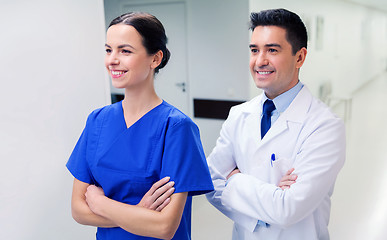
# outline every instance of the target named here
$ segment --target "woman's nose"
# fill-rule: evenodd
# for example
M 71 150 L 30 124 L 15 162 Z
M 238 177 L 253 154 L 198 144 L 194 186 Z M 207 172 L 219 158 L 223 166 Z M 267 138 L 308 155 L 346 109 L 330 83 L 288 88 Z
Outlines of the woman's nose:
M 111 53 L 111 54 L 106 56 L 106 63 L 109 65 L 117 65 L 119 64 L 119 60 L 116 55 L 116 54 Z

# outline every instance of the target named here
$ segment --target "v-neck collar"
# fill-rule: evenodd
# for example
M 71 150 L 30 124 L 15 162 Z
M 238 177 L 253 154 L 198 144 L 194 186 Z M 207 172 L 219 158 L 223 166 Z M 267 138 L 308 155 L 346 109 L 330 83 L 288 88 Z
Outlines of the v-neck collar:
M 153 108 L 151 109 L 143 115 L 131 125 L 128 127 L 125 119 L 123 106 L 123 102 L 121 99 L 120 104 L 120 113 L 123 124 L 124 129 L 127 130 L 131 128 L 143 119 L 149 115 L 161 106 L 165 104 L 165 102 L 162 98 L 162 102 Z

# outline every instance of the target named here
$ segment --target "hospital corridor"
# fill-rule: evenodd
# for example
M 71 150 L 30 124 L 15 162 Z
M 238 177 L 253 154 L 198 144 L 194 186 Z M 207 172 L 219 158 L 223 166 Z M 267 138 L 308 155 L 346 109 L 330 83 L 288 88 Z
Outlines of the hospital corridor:
M 171 53 L 170 62 L 154 77 L 154 86 L 159 97 L 191 118 L 198 127 L 204 152 L 202 164 L 206 167 L 204 155 L 208 157 L 214 147 L 231 106 L 248 101 L 263 92 L 255 86 L 249 69 L 251 37 L 249 26 L 250 13 L 273 8 L 284 8 L 299 14 L 308 32 L 306 59 L 299 73 L 299 79 L 315 97 L 326 103 L 344 122 L 346 130 L 346 157 L 344 166 L 338 175 L 331 200 L 331 211 L 328 229 L 331 240 L 387 240 L 387 234 L 387 84 L 387 0 L 270 0 L 56 0 L 22 0 L 6 1 L 0 0 L 1 44 L 3 48 L 0 61 L 0 240 L 41 240 L 96 239 L 96 228 L 79 224 L 73 219 L 71 203 L 74 177 L 66 168 L 66 164 L 84 128 L 89 115 L 94 110 L 124 99 L 125 89 L 114 88 L 105 64 L 108 25 L 116 16 L 133 11 L 143 11 L 155 15 L 164 26 L 168 40 L 167 46 Z M 193 240 L 232 240 L 233 222 L 210 204 L 204 195 L 193 196 L 191 236 Z M 265 184 L 276 191 L 275 184 Z
M 346 124 L 347 132 L 347 157 L 346 162 L 337 180 L 332 200 L 332 208 L 331 219 L 329 227 L 332 239 L 372 239 L 379 240 L 386 239 L 387 231 L 386 227 L 387 221 L 387 188 L 383 187 L 387 185 L 387 130 L 386 126 L 387 108 L 385 105 L 387 102 L 387 72 L 384 72 L 372 81 L 355 92 L 352 99 L 351 114 Z

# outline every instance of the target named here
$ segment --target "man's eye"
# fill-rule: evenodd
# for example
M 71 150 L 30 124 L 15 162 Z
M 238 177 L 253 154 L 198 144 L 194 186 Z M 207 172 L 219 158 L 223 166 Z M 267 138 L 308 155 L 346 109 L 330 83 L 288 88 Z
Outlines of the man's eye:
M 257 53 L 259 51 L 256 49 L 251 49 L 251 53 Z
M 269 49 L 269 52 L 274 53 L 279 52 L 275 49 Z

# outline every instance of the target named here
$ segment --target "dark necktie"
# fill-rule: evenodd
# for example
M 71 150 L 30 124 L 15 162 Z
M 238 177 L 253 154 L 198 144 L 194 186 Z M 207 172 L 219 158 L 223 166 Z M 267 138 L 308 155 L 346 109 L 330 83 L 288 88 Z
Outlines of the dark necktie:
M 263 107 L 263 115 L 261 121 L 261 139 L 262 139 L 270 128 L 271 126 L 271 115 L 273 110 L 275 110 L 275 106 L 272 100 L 268 99 L 267 99 L 264 104 Z

